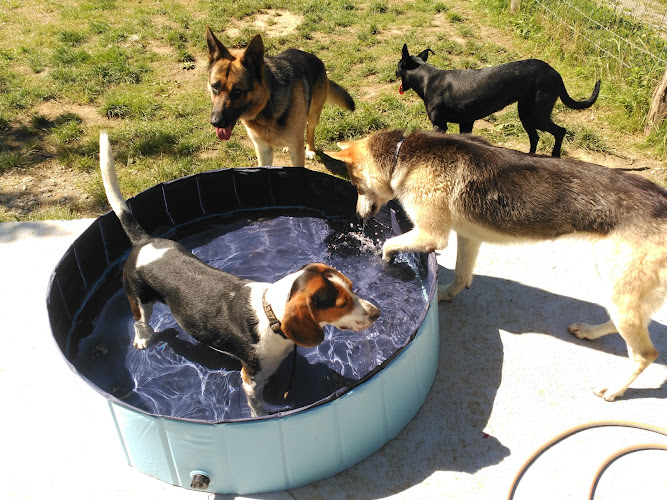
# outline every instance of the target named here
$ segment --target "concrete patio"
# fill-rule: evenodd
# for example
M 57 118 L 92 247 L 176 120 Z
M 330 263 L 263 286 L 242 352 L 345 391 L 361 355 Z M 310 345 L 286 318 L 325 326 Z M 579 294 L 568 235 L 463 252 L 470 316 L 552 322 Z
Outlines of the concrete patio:
M 489 499 L 506 498 L 513 478 L 527 458 L 543 443 L 575 425 L 596 421 L 621 420 L 667 427 L 667 307 L 663 307 L 649 329 L 661 356 L 633 384 L 623 399 L 610 404 L 592 394 L 591 386 L 629 368 L 625 344 L 617 334 L 592 342 L 578 340 L 567 332 L 567 324 L 574 321 L 605 322 L 605 310 L 597 304 L 597 282 L 586 245 L 566 240 L 529 246 L 482 246 L 473 287 L 439 307 L 441 342 L 438 373 L 425 404 L 403 431 L 376 453 L 345 472 L 302 488 L 250 497 L 270 500 L 399 499 Z M 46 287 L 51 272 L 63 253 L 91 220 L 0 224 L 0 273 L 4 287 L 2 309 L 4 346 L 0 351 L 2 457 L 0 497 L 14 499 L 159 499 L 214 498 L 210 494 L 180 489 L 147 476 L 127 466 L 106 402 L 64 363 L 50 332 L 45 303 Z M 580 498 L 588 494 L 592 479 L 601 462 L 615 451 L 636 443 L 667 443 L 667 437 L 635 429 L 603 428 L 581 432 L 545 453 L 522 478 L 515 499 Z M 615 461 L 603 475 L 596 494 L 597 499 L 667 499 L 667 452 L 642 450 Z M 450 280 L 456 252 L 454 237 L 451 246 L 439 255 L 441 283 Z

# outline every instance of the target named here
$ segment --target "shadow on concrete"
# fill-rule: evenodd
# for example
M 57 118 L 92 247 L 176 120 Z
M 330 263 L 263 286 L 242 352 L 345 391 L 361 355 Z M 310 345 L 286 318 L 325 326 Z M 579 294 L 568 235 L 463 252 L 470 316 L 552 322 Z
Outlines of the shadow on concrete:
M 12 222 L 0 224 L 0 243 L 9 243 L 29 238 L 63 237 L 77 233 L 91 224 L 94 219 L 79 219 L 68 221 L 45 221 L 23 222 Z

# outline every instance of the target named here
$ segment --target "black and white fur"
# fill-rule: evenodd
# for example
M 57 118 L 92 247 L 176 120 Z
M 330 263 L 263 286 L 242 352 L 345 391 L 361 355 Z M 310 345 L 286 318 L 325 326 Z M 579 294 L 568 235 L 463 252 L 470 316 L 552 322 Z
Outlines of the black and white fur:
M 296 344 L 309 347 L 319 344 L 324 338 L 322 326 L 329 324 L 341 329 L 362 330 L 369 327 L 380 315 L 380 309 L 352 293 L 350 279 L 325 264 L 310 264 L 274 283 L 255 282 L 235 276 L 206 264 L 177 242 L 167 239 L 151 237 L 139 224 L 130 211 L 120 191 L 114 167 L 113 157 L 107 133 L 100 134 L 100 165 L 107 198 L 132 244 L 132 249 L 123 269 L 123 283 L 135 320 L 134 348 L 146 350 L 155 332 L 149 322 L 155 301 L 166 303 L 180 326 L 197 340 L 216 350 L 226 353 L 240 360 L 242 364 L 241 376 L 250 407 L 254 415 L 264 414 L 261 402 L 264 385 Z M 280 324 L 281 332 L 273 331 L 263 303 L 263 295 Z

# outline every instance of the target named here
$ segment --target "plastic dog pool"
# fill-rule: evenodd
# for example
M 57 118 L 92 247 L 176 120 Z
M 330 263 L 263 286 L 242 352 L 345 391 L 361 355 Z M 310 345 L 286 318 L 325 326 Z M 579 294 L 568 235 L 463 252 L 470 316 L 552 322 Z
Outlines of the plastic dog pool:
M 327 329 L 324 343 L 312 349 L 301 347 L 287 358 L 265 388 L 267 416 L 252 418 L 242 389 L 238 362 L 197 342 L 177 325 L 166 306 L 156 306 L 150 322 L 159 336 L 146 351 L 132 348 L 133 318 L 122 288 L 122 269 L 130 244 L 112 212 L 98 218 L 70 247 L 54 270 L 48 289 L 47 304 L 53 335 L 68 365 L 107 400 L 128 463 L 148 475 L 179 486 L 217 493 L 248 494 L 292 488 L 333 475 L 363 460 L 399 433 L 422 405 L 435 376 L 438 351 L 438 322 L 435 292 L 437 267 L 434 254 L 401 254 L 393 264 L 385 264 L 380 257 L 381 243 L 407 226 L 399 205 L 384 207 L 375 219 L 363 222 L 353 217 L 357 193 L 347 181 L 305 169 L 273 167 L 212 171 L 156 186 L 127 201 L 135 216 L 150 233 L 178 240 L 204 261 L 232 273 L 257 281 L 274 281 L 311 261 L 320 261 L 339 269 L 354 281 L 356 293 L 381 307 L 382 316 L 370 329 L 357 333 Z

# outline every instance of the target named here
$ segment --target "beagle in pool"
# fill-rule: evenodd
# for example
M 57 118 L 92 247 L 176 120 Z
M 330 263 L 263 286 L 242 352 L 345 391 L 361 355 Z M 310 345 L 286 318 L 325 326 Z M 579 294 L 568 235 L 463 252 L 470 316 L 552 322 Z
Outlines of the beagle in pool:
M 151 237 L 134 218 L 120 192 L 108 135 L 100 134 L 100 165 L 107 198 L 133 246 L 123 269 L 123 284 L 135 321 L 134 348 L 147 349 L 154 332 L 149 323 L 154 302 L 162 302 L 168 306 L 178 324 L 198 341 L 238 359 L 242 365 L 241 374 L 242 384 L 254 417 L 264 414 L 262 399 L 264 385 L 295 345 L 310 347 L 320 344 L 324 338 L 323 326 L 328 325 L 345 330 L 361 331 L 369 327 L 380 315 L 380 308 L 354 294 L 351 280 L 335 269 L 322 263 L 311 263 L 273 283 L 252 282 L 212 267 L 200 260 L 180 244 L 171 240 Z

